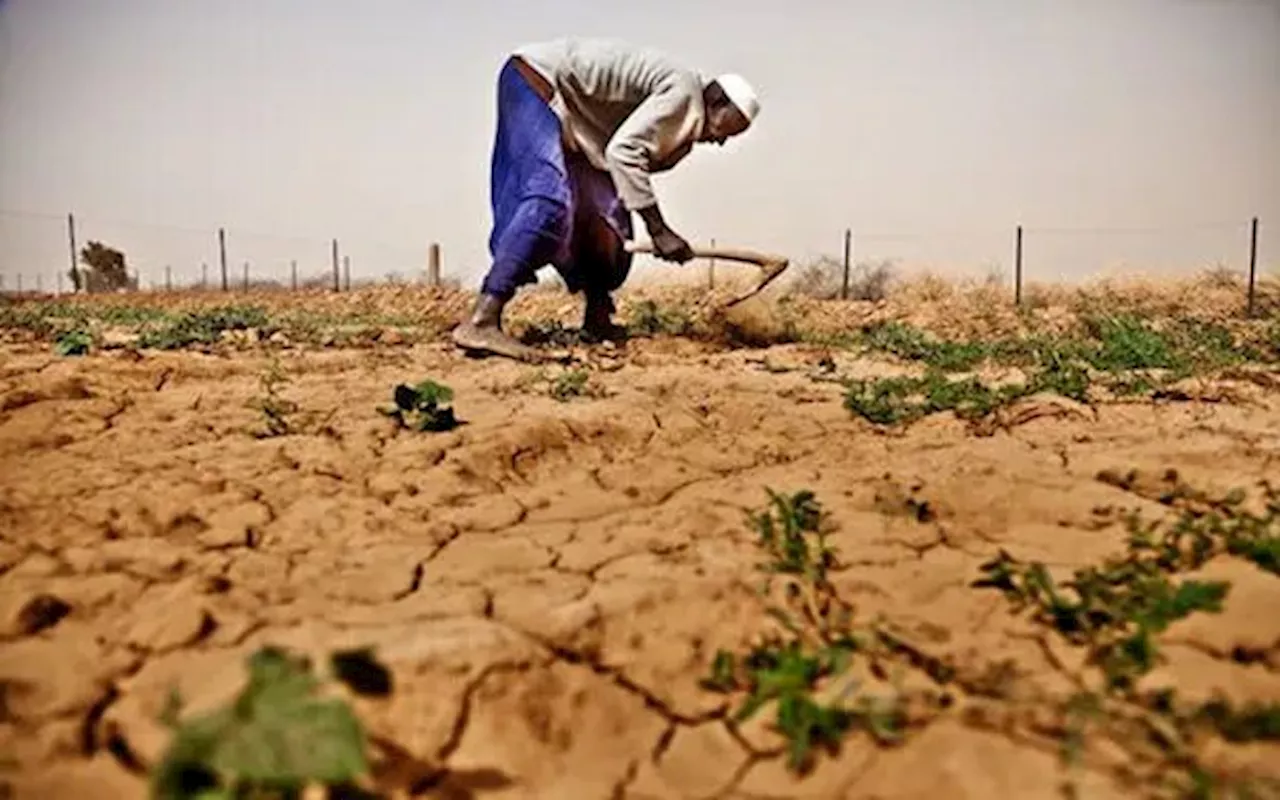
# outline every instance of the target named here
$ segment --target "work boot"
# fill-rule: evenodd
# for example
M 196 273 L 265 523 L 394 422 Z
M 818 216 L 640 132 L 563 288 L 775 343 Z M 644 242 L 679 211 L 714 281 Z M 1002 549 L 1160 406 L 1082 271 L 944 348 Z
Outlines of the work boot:
M 478 300 L 469 320 L 455 327 L 452 333 L 452 339 L 457 346 L 472 353 L 500 355 L 519 360 L 535 361 L 540 359 L 540 354 L 536 349 L 526 346 L 501 330 L 501 317 L 507 301 L 493 295 L 483 293 Z
M 619 341 L 625 339 L 627 334 L 626 328 L 615 324 L 611 318 L 616 308 L 608 293 L 594 294 L 587 295 L 582 332 L 587 339 L 598 341 Z

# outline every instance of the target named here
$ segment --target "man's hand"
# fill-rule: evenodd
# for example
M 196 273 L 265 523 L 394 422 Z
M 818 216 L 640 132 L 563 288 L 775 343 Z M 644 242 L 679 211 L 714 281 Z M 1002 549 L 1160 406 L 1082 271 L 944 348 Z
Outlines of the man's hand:
M 655 253 L 660 259 L 675 262 L 682 264 L 692 259 L 694 255 L 688 242 L 678 234 L 668 228 L 660 232 L 652 237 Z
M 683 264 L 694 257 L 692 249 L 686 240 L 667 226 L 657 206 L 653 205 L 647 208 L 641 209 L 639 213 L 645 223 L 654 247 L 655 255 L 662 260 L 675 262 Z

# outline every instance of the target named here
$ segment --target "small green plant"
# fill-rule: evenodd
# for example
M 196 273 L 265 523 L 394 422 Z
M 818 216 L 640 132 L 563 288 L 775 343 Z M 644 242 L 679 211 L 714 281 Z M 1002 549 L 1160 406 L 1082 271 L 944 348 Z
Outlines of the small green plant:
M 428 379 L 415 385 L 399 384 L 394 391 L 394 406 L 382 409 L 382 413 L 395 419 L 400 426 L 420 431 L 442 432 L 451 430 L 459 424 L 453 409 L 449 404 L 453 398 L 453 391 L 449 387 Z
M 278 360 L 273 358 L 266 369 L 260 376 L 259 380 L 262 393 L 251 400 L 250 406 L 261 413 L 263 422 L 262 429 L 256 434 L 261 438 L 280 436 L 292 432 L 293 426 L 290 417 L 299 410 L 298 404 L 280 395 L 280 388 L 291 381 Z
M 230 704 L 191 719 L 180 720 L 182 701 L 174 692 L 161 720 L 172 730 L 172 740 L 150 777 L 150 796 L 155 800 L 232 800 L 236 798 L 298 798 L 309 786 L 320 785 L 333 790 L 351 786 L 369 773 L 364 727 L 344 700 L 322 696 L 323 683 L 308 659 L 275 647 L 264 647 L 247 658 L 248 680 Z M 391 690 L 387 678 L 373 685 L 361 676 L 390 674 L 366 651 L 345 651 L 331 655 L 328 674 L 359 694 L 385 694 Z
M 637 303 L 632 309 L 626 324 L 628 331 L 633 334 L 652 336 L 659 335 L 681 336 L 690 333 L 693 329 L 693 323 L 689 315 L 680 309 L 664 308 L 652 300 L 646 299 Z
M 1154 638 L 1172 623 L 1197 611 L 1219 613 L 1230 586 L 1222 582 L 1173 581 L 1158 557 L 1151 557 L 1138 547 L 1132 547 L 1127 557 L 1076 571 L 1071 579 L 1059 585 L 1041 562 L 1023 563 L 1001 549 L 997 557 L 982 565 L 983 576 L 973 586 L 996 588 L 1003 592 L 1016 609 L 1032 608 L 1032 619 L 1050 626 L 1071 643 L 1089 647 L 1091 663 L 1102 668 L 1108 690 L 1126 691 L 1158 664 L 1159 650 Z
M 261 331 L 269 325 L 269 317 L 262 307 L 230 305 L 184 313 L 162 325 L 144 332 L 139 341 L 140 347 L 166 350 L 183 348 L 195 344 L 215 344 L 224 331 L 256 329 Z
M 591 375 L 586 369 L 573 369 L 560 374 L 550 382 L 548 391 L 551 397 L 561 402 L 566 402 L 575 397 L 581 397 L 588 394 L 588 386 Z
M 903 359 L 921 361 L 933 368 L 948 372 L 970 370 L 992 355 L 992 347 L 982 342 L 959 342 L 937 339 L 914 327 L 895 321 L 890 321 L 869 327 L 863 332 L 862 342 L 868 349 L 891 353 Z
M 1245 492 L 1235 491 L 1218 501 L 1182 485 L 1164 495 L 1161 501 L 1181 508 L 1172 524 L 1145 523 L 1135 514 L 1126 518 L 1128 534 L 1125 554 L 1074 571 L 1070 578 L 1059 582 L 1042 562 L 1023 562 L 1003 550 L 980 567 L 981 575 L 972 585 L 1001 591 L 1017 612 L 1029 611 L 1032 620 L 1049 628 L 1068 645 L 1085 649 L 1085 662 L 1097 669 L 1102 681 L 1092 688 L 1083 683 L 1081 693 L 1066 705 L 1062 756 L 1068 766 L 1078 763 L 1087 726 L 1112 727 L 1112 739 L 1123 742 L 1135 752 L 1155 742 L 1163 760 L 1157 769 L 1176 780 L 1180 797 L 1230 796 L 1221 781 L 1200 765 L 1188 743 L 1201 731 L 1231 741 L 1280 740 L 1280 703 L 1253 704 L 1238 708 L 1221 699 L 1190 706 L 1178 702 L 1173 690 L 1140 691 L 1140 680 L 1163 661 L 1158 637 L 1175 622 L 1197 613 L 1219 613 L 1230 594 L 1229 583 L 1180 577 L 1201 568 L 1212 559 L 1228 554 L 1247 559 L 1265 571 L 1276 574 L 1276 553 L 1280 551 L 1280 491 L 1263 483 L 1264 511 L 1254 512 L 1244 508 Z
M 847 381 L 844 405 L 849 411 L 874 423 L 884 425 L 913 422 L 931 414 L 949 410 L 962 419 L 971 420 L 987 416 L 997 408 L 1036 391 L 1036 384 L 1009 384 L 993 388 L 976 378 L 953 379 L 938 370 L 931 370 L 922 378 L 902 377 Z
M 89 352 L 94 343 L 94 336 L 89 332 L 79 328 L 60 334 L 56 339 L 54 348 L 56 353 L 61 356 L 84 355 Z
M 842 738 L 860 729 L 884 746 L 902 741 L 907 725 L 903 700 L 896 694 L 882 696 L 856 692 L 857 684 L 845 676 L 858 656 L 875 663 L 888 655 L 892 638 L 878 627 L 863 631 L 853 629 L 851 607 L 839 598 L 827 575 L 836 564 L 836 557 L 826 540 L 830 522 L 815 495 L 806 489 L 789 495 L 767 490 L 770 502 L 764 511 L 747 515 L 768 558 L 760 567 L 766 578 L 761 594 L 770 597 L 777 582 L 782 584 L 781 602 L 769 602 L 767 613 L 780 624 L 780 632 L 768 636 L 741 656 L 726 650 L 717 650 L 708 675 L 699 684 L 706 691 L 744 696 L 732 718 L 735 723 L 745 722 L 772 703 L 772 725 L 786 741 L 786 767 L 801 776 L 813 769 L 818 752 L 836 753 Z

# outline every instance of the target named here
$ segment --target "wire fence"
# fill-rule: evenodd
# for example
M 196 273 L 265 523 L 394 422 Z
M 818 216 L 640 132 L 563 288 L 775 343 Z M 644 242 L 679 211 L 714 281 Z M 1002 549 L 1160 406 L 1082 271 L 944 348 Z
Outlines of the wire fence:
M 123 253 L 131 290 L 198 290 L 217 291 L 326 289 L 341 291 L 372 283 L 424 282 L 436 285 L 455 283 L 441 274 L 441 247 L 428 241 L 418 252 L 402 244 L 363 239 L 351 242 L 223 228 L 202 229 L 176 226 L 8 210 L 0 210 L 0 294 L 74 294 L 79 275 L 88 268 L 83 250 L 95 241 Z
M 86 265 L 83 250 L 94 241 L 123 252 L 131 291 L 182 290 L 224 291 L 325 289 L 338 292 L 377 283 L 461 286 L 459 274 L 445 275 L 439 242 L 424 242 L 420 247 L 363 239 L 348 241 L 272 234 L 240 229 L 187 227 L 0 209 L 0 293 L 7 295 L 59 295 L 73 293 Z M 842 252 L 827 247 L 811 258 L 835 274 L 835 295 L 849 299 L 855 272 L 880 264 L 905 265 L 944 274 L 978 270 L 989 279 L 1011 287 L 1015 302 L 1021 303 L 1027 283 L 1053 283 L 1080 277 L 1080 264 L 1117 274 L 1184 271 L 1189 265 L 1240 276 L 1248 313 L 1254 313 L 1259 275 L 1259 218 L 1246 220 L 1146 228 L 1063 227 L 1011 225 L 1003 231 L 958 230 L 863 232 L 851 227 L 830 239 L 843 245 Z M 706 268 L 705 281 L 714 286 L 718 264 L 713 261 Z

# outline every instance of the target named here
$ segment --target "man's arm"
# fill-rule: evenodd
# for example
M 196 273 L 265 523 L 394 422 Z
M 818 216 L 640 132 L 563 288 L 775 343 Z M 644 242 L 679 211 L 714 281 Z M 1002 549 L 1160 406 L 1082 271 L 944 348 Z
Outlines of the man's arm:
M 693 93 L 700 91 L 696 83 L 685 76 L 676 76 L 639 105 L 617 130 L 604 151 L 605 160 L 624 205 L 642 218 L 660 257 L 683 262 L 693 257 L 688 244 L 668 226 L 661 213 L 650 179 L 650 165 L 683 144 L 684 140 L 697 134 L 691 127 L 695 122 L 692 117 Z

